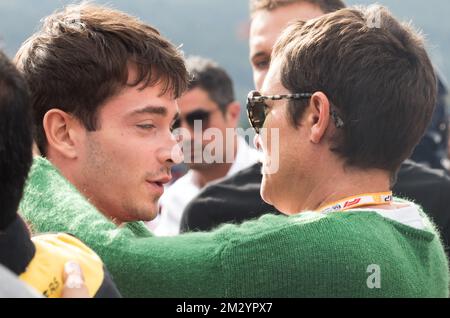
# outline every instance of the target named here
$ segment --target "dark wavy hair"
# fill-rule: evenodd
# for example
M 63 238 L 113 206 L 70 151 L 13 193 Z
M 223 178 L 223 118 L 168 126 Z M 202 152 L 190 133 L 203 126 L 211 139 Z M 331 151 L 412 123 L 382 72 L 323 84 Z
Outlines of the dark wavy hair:
M 0 230 L 4 230 L 16 217 L 18 208 L 23 192 L 24 187 L 32 161 L 32 131 L 31 108 L 29 97 L 28 89 L 25 81 L 15 67 L 4 54 L 0 51 L 0 200 L 1 204 L 0 215 Z
M 164 88 L 162 94 L 170 91 L 176 99 L 187 89 L 188 76 L 182 53 L 161 35 L 156 29 L 125 13 L 102 6 L 86 3 L 71 5 L 62 10 L 51 15 L 45 19 L 41 30 L 34 35 L 23 44 L 15 59 L 18 68 L 24 75 L 30 87 L 32 104 L 34 112 L 35 138 L 40 151 L 45 156 L 47 143 L 42 119 L 50 109 L 57 108 L 73 115 L 91 132 L 97 129 L 97 115 L 99 108 L 105 101 L 120 92 L 127 84 L 130 64 L 136 67 L 138 74 L 137 78 L 131 86 L 147 87 L 162 83 Z

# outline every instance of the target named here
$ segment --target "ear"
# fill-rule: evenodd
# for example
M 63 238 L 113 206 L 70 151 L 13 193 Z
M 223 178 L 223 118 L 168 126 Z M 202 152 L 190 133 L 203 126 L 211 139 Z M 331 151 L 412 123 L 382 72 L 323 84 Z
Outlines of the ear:
M 320 143 L 324 136 L 328 127 L 330 119 L 330 105 L 329 101 L 327 97 L 324 93 L 320 92 L 315 92 L 311 98 L 310 103 L 308 118 L 308 122 L 310 129 L 310 141 L 316 144 Z
M 237 126 L 239 122 L 241 111 L 241 107 L 239 103 L 240 102 L 234 101 L 228 105 L 226 113 L 226 120 L 232 124 L 233 126 L 234 127 L 238 127 Z
M 73 159 L 77 158 L 77 145 L 80 144 L 76 141 L 79 139 L 82 129 L 81 125 L 74 117 L 59 109 L 51 109 L 44 115 L 43 124 L 48 144 L 49 149 L 51 148 L 64 157 L 69 159 Z

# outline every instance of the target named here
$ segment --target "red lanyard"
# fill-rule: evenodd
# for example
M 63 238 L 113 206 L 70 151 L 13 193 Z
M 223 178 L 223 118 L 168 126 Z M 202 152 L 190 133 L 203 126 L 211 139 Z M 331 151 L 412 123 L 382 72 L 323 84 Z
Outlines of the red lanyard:
M 377 205 L 383 205 L 391 203 L 393 200 L 393 192 L 382 192 L 380 193 L 376 193 L 366 194 L 349 197 L 344 199 L 322 207 L 318 209 L 321 213 L 326 214 L 334 212 L 344 211 L 355 208 L 359 207 Z

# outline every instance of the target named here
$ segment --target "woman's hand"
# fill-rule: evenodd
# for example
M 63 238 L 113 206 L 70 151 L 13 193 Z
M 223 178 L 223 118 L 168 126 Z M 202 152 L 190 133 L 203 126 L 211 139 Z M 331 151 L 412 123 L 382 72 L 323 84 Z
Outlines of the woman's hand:
M 87 287 L 86 287 L 83 274 L 80 266 L 78 263 L 70 261 L 65 264 L 63 277 L 64 281 L 64 285 L 61 297 L 64 298 L 90 298 Z

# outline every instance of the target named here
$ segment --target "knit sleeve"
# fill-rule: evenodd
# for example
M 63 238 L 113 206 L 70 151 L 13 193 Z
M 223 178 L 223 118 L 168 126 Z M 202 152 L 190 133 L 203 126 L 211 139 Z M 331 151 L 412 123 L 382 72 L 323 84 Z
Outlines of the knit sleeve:
M 138 236 L 132 226 L 118 228 L 101 214 L 45 159 L 39 158 L 35 162 L 31 170 L 20 209 L 22 215 L 31 225 L 34 232 L 68 232 L 78 237 L 99 254 L 106 265 L 123 296 L 128 297 L 215 297 L 225 294 L 221 276 L 220 256 L 224 243 L 213 234 L 201 233 L 185 235 L 181 237 L 167 238 L 154 237 L 150 234 Z

